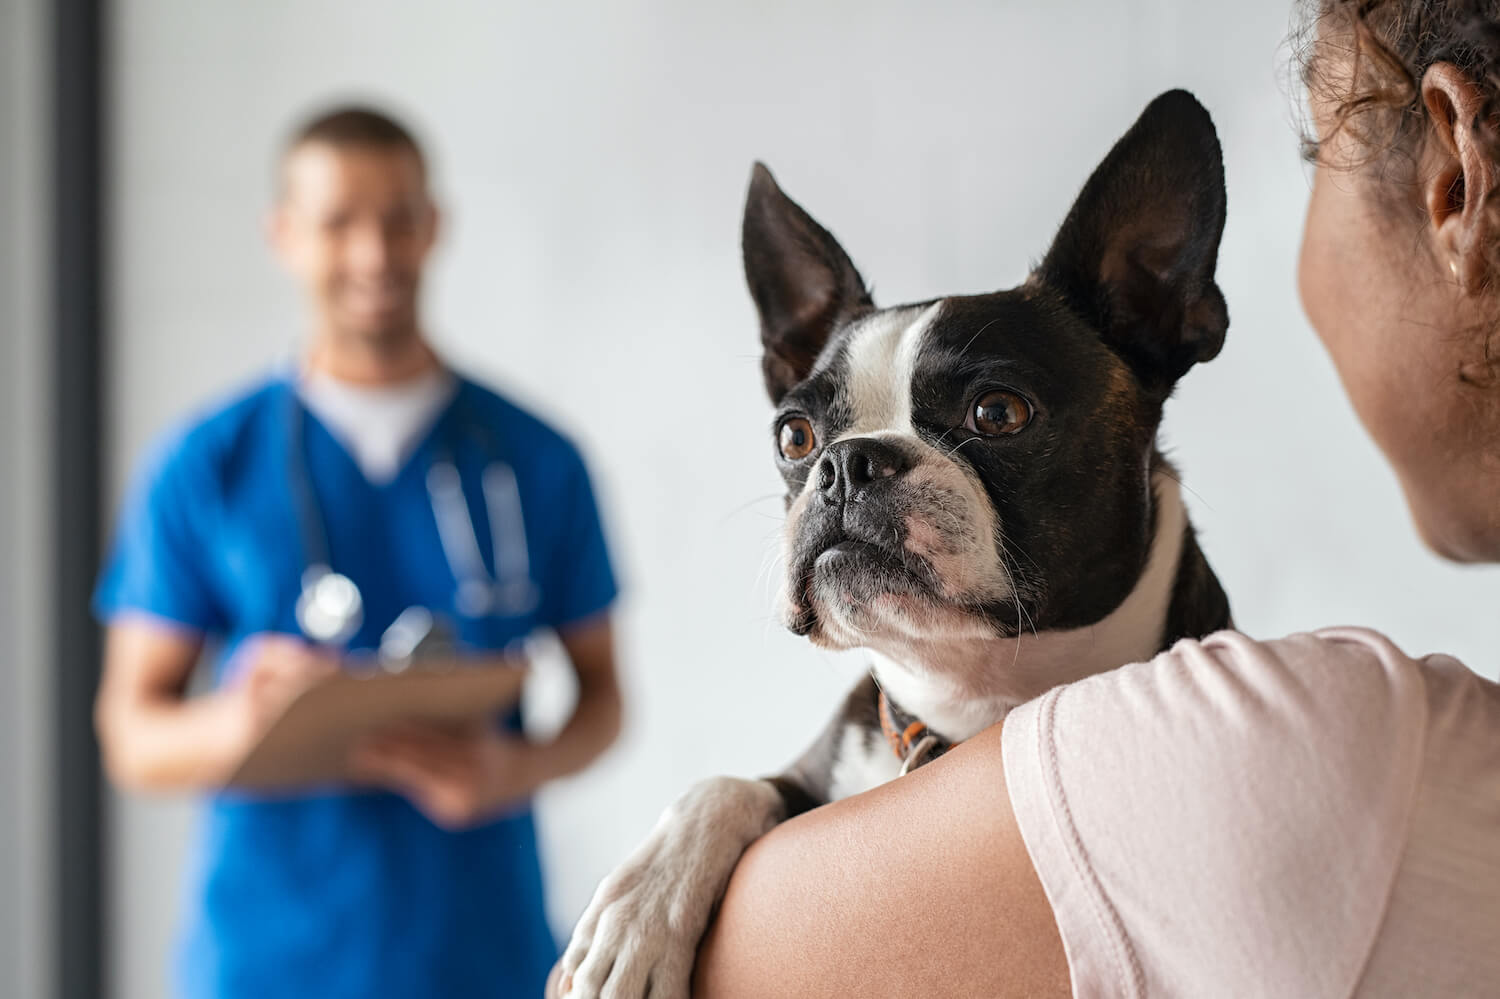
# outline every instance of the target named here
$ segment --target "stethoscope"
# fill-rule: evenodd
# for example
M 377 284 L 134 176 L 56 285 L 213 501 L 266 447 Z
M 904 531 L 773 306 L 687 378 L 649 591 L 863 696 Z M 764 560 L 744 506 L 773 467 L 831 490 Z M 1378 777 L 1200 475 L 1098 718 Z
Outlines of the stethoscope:
M 513 467 L 492 459 L 482 471 L 481 484 L 490 531 L 494 572 L 485 567 L 477 526 L 472 518 L 451 448 L 441 446 L 427 471 L 426 486 L 446 561 L 456 580 L 454 607 L 460 617 L 474 619 L 490 616 L 522 616 L 535 610 L 541 595 L 532 577 L 520 492 Z M 291 392 L 292 411 L 289 432 L 290 478 L 306 563 L 295 608 L 297 623 L 308 639 L 323 644 L 345 644 L 359 631 L 365 615 L 361 591 L 349 577 L 332 569 L 327 525 L 313 490 L 304 437 L 305 408 L 293 385 Z M 412 607 L 403 612 L 383 635 L 380 654 L 406 660 L 435 624 L 434 615 L 426 608 Z M 477 434 L 482 428 L 471 421 L 469 428 Z

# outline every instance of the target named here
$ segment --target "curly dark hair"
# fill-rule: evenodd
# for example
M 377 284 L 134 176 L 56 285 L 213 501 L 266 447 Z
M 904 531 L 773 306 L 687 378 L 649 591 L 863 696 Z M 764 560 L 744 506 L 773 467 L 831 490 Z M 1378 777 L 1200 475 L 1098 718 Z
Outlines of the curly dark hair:
M 1308 0 L 1299 45 L 1303 81 L 1309 92 L 1329 102 L 1334 109 L 1334 129 L 1353 133 L 1367 154 L 1360 164 L 1379 169 L 1383 175 L 1409 180 L 1420 152 L 1428 116 L 1420 85 L 1427 70 L 1437 63 L 1451 63 L 1478 86 L 1483 96 L 1481 111 L 1467 125 L 1490 156 L 1500 163 L 1500 0 Z M 1500 321 L 1482 330 L 1483 359 L 1460 370 L 1460 378 L 1471 384 L 1493 384 L 1500 379 L 1500 356 L 1494 347 L 1500 328 Z M 1354 65 L 1335 74 L 1326 73 L 1317 37 L 1347 39 Z M 1486 209 L 1500 218 L 1500 198 L 1493 189 L 1477 193 Z M 1489 273 L 1500 277 L 1500 244 L 1499 240 L 1488 251 Z M 1304 155 L 1315 160 L 1319 151 L 1315 137 L 1304 137 Z

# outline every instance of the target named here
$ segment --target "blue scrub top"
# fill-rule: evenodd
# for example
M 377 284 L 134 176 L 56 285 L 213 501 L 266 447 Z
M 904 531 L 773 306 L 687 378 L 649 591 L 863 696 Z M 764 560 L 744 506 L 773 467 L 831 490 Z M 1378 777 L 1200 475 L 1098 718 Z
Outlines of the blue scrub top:
M 181 995 L 222 999 L 281 997 L 537 997 L 558 951 L 545 917 L 535 830 L 529 807 L 460 834 L 439 829 L 398 795 L 331 791 L 279 800 L 221 793 L 207 800 L 187 901 L 187 923 L 177 963 Z M 393 482 L 371 485 L 344 446 L 309 412 L 298 440 L 326 528 L 332 567 L 355 581 L 364 595 L 365 621 L 349 647 L 370 649 L 401 610 L 418 604 L 453 617 L 462 642 L 477 649 L 501 649 L 538 628 L 564 628 L 607 609 L 617 591 L 588 474 L 574 446 L 544 423 L 492 392 L 461 378 L 455 397 Z M 295 384 L 276 376 L 159 442 L 128 495 L 94 601 L 101 620 L 141 612 L 220 641 L 216 681 L 241 641 L 258 632 L 298 633 L 294 609 L 306 560 L 290 476 Z M 524 616 L 460 620 L 453 609 L 456 580 L 444 556 L 424 477 L 436 453 L 454 458 L 489 570 L 494 571 L 481 475 L 488 462 L 503 461 L 516 473 L 539 604 Z

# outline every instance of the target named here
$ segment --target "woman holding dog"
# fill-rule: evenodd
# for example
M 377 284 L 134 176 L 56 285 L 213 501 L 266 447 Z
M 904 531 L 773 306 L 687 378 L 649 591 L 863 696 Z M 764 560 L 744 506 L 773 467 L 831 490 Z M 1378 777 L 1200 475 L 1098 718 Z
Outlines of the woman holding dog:
M 1500 689 L 1444 655 L 1413 659 L 1372 631 L 1338 629 L 1262 643 L 1229 633 L 1048 693 L 920 772 L 788 822 L 755 843 L 742 860 L 698 962 L 700 995 L 1184 996 L 1495 995 L 1500 976 Z M 1364 425 L 1396 471 L 1420 536 L 1437 553 L 1459 562 L 1500 561 L 1500 138 L 1500 3 L 1477 0 L 1315 0 L 1316 38 L 1304 55 L 1317 165 L 1300 262 L 1300 296 Z

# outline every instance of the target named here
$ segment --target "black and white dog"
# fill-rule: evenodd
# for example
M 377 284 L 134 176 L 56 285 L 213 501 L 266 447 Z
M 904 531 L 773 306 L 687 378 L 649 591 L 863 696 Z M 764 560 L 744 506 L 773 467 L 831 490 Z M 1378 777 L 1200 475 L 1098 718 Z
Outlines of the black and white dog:
M 1230 625 L 1228 601 L 1194 539 L 1173 473 L 1155 444 L 1163 404 L 1184 372 L 1219 353 L 1229 320 L 1213 277 L 1226 208 L 1221 153 L 1211 118 L 1191 94 L 1174 90 L 1154 100 L 1089 179 L 1042 262 L 1023 285 L 1007 291 L 877 309 L 853 264 L 834 238 L 782 192 L 763 165 L 754 168 L 743 221 L 744 264 L 761 323 L 764 380 L 775 407 L 774 454 L 787 488 L 785 611 L 787 626 L 823 647 L 869 649 L 873 667 L 807 753 L 780 776 L 765 780 L 715 778 L 698 785 L 668 809 L 644 844 L 598 888 L 561 962 L 566 995 L 686 997 L 697 947 L 736 862 L 748 844 L 787 817 L 882 783 L 1002 719 L 1009 709 L 1058 685 L 1154 655 L 1180 637 L 1203 635 Z

